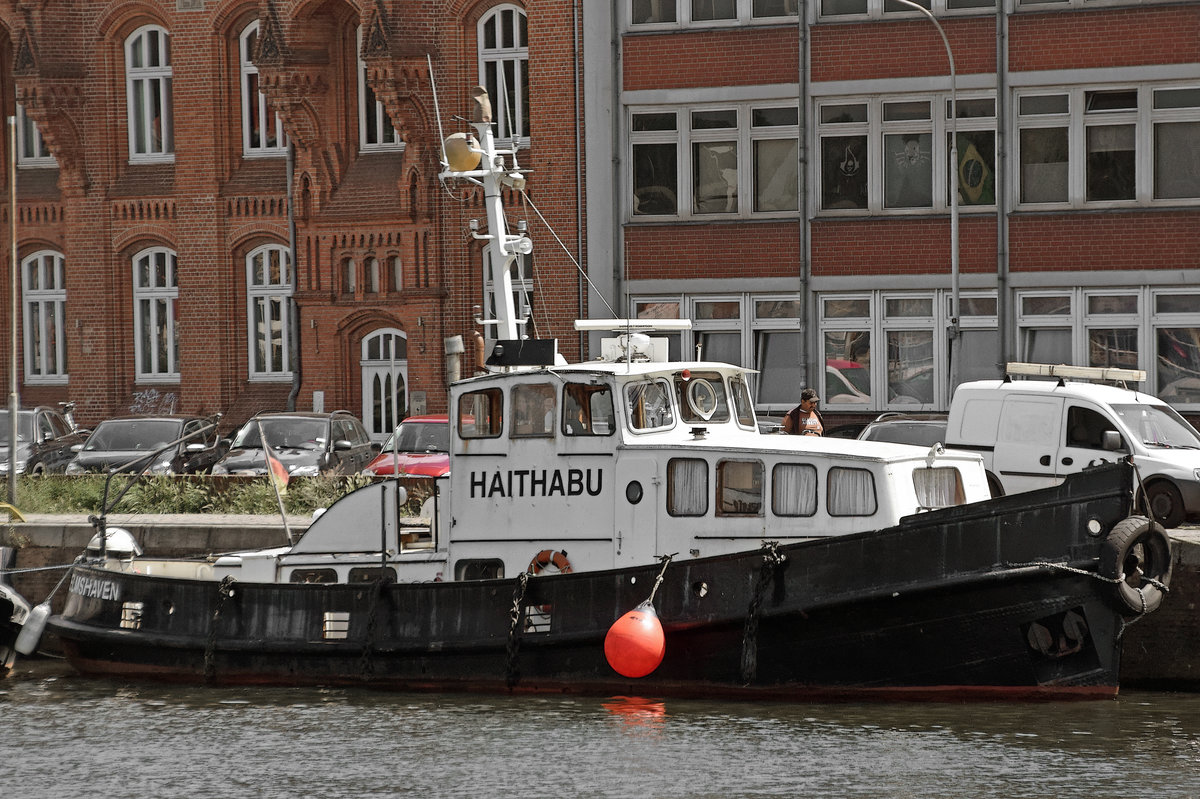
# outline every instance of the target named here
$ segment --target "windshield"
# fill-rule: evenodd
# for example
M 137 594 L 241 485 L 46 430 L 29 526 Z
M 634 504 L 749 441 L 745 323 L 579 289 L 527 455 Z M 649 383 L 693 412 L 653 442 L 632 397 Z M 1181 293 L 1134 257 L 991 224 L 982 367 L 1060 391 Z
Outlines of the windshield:
M 114 420 L 102 422 L 88 439 L 84 447 L 85 451 L 155 451 L 165 446 L 180 436 L 181 422 L 172 420 Z
M 313 450 L 324 449 L 328 435 L 328 421 L 318 418 L 264 418 L 255 420 L 253 419 L 241 428 L 232 445 L 236 449 L 261 449 L 259 433 L 260 425 L 271 449 L 302 449 Z
M 18 421 L 17 441 L 20 442 L 32 440 L 33 413 L 18 411 L 17 421 Z M 0 414 L 0 444 L 8 444 L 10 437 L 10 418 L 8 410 L 2 410 Z
M 401 452 L 449 452 L 449 423 L 418 423 L 404 422 L 397 428 L 398 440 L 394 442 L 395 435 L 389 436 L 382 448 L 384 452 L 396 451 Z
M 1168 448 L 1179 448 L 1200 449 L 1200 436 L 1172 407 L 1148 404 L 1127 404 L 1112 406 L 1117 415 L 1131 433 L 1146 445 Z

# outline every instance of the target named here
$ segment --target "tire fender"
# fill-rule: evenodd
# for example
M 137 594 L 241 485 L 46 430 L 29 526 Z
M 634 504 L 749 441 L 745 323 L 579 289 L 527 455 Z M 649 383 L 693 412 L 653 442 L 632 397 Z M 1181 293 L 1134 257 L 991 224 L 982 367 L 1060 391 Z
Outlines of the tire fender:
M 1158 609 L 1170 584 L 1173 562 L 1170 540 L 1164 528 L 1157 522 L 1142 516 L 1130 516 L 1117 523 L 1110 531 L 1102 544 L 1099 560 L 1099 575 L 1113 582 L 1112 597 L 1118 609 L 1127 614 L 1142 615 Z

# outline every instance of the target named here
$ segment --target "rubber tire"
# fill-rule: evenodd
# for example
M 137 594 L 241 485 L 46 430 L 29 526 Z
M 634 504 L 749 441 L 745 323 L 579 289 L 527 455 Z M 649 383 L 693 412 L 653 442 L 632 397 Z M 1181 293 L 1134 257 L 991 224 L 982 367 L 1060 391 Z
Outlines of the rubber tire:
M 991 498 L 997 498 L 1005 496 L 1005 492 L 1001 483 L 995 476 L 988 472 L 986 475 Z
M 1131 516 L 1119 522 L 1111 529 L 1101 547 L 1098 569 L 1100 576 L 1115 580 L 1113 596 L 1119 610 L 1137 615 L 1152 612 L 1160 606 L 1164 597 L 1164 591 L 1154 584 L 1143 582 L 1140 592 L 1126 581 L 1126 566 L 1135 546 L 1142 543 L 1144 560 L 1134 565 L 1140 568 L 1145 565 L 1145 574 L 1169 588 L 1173 566 L 1170 540 L 1161 524 L 1142 516 Z
M 1185 519 L 1185 510 L 1180 492 L 1175 485 L 1168 481 L 1163 480 L 1154 483 L 1146 489 L 1146 499 L 1149 512 L 1157 522 L 1167 529 L 1175 528 L 1181 525 Z

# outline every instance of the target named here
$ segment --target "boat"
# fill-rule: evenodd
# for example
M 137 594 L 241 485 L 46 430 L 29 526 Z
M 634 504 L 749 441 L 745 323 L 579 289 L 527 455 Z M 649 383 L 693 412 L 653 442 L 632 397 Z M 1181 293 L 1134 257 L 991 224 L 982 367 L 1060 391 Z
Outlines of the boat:
M 30 614 L 31 607 L 28 601 L 9 584 L 3 572 L 8 569 L 13 551 L 7 547 L 0 547 L 0 679 L 6 677 L 12 670 L 18 653 L 16 646 L 19 637 Z
M 497 332 L 484 373 L 455 381 L 450 387 L 451 469 L 425 483 L 390 478 L 348 493 L 317 517 L 294 544 L 171 560 L 144 555 L 127 535 L 114 538 L 101 511 L 90 551 L 71 567 L 64 610 L 48 622 L 71 666 L 84 675 L 222 685 L 356 685 L 403 690 L 707 697 L 801 701 L 837 699 L 1091 699 L 1118 693 L 1122 630 L 1163 603 L 1171 582 L 1171 544 L 1162 527 L 1146 517 L 1133 466 L 1124 461 L 1090 467 L 1052 488 L 992 499 L 980 455 L 946 448 L 760 433 L 753 407 L 750 369 L 716 362 L 667 360 L 660 332 L 688 321 L 583 320 L 578 330 L 611 330 L 598 360 L 567 365 L 552 342 L 521 338 L 506 277 L 496 281 Z M 487 236 L 509 260 L 532 249 L 526 234 L 509 235 L 499 201 L 503 190 L 524 187 L 514 153 L 496 150 L 486 119 L 475 124 L 478 136 L 449 141 L 443 178 L 482 185 L 489 215 Z

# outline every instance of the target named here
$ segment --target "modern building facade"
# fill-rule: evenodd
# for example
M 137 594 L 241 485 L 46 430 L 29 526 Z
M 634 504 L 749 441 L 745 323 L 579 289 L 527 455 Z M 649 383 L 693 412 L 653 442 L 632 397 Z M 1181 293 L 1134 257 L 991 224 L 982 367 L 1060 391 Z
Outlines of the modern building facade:
M 490 280 L 487 242 L 471 236 L 471 219 L 483 217 L 481 198 L 469 185 L 443 189 L 438 180 L 441 136 L 468 129 L 471 89 L 482 82 L 490 91 L 500 140 L 518 149 L 522 166 L 541 171 L 536 189 L 510 197 L 514 225 L 525 220 L 540 248 L 514 278 L 518 307 L 531 310 L 530 334 L 558 337 L 564 353 L 578 358 L 580 341 L 570 324 L 580 311 L 582 162 L 577 124 L 580 15 L 567 3 L 450 2 L 430 4 L 387 0 L 164 0 L 53 3 L 0 0 L 4 72 L 2 106 L 16 117 L 16 220 L 5 202 L 2 237 L 10 254 L 16 238 L 20 392 L 23 405 L 75 401 L 82 422 L 143 411 L 223 412 L 226 428 L 263 409 L 351 409 L 378 440 L 405 414 L 446 410 L 446 340 L 461 336 L 467 344 L 460 372 L 468 376 L 478 360 L 472 341 Z M 564 247 L 544 246 L 546 223 L 558 229 Z M 11 169 L 5 168 L 5 188 L 11 199 Z M 5 302 L 3 329 L 14 324 Z
M 1000 376 L 1009 360 L 1146 369 L 1146 388 L 1194 415 L 1200 411 L 1200 34 L 1200 4 L 1085 0 L 918 0 L 934 17 L 901 0 L 619 0 L 603 23 L 586 26 L 589 241 L 593 280 L 606 250 L 616 254 L 605 290 L 635 316 L 690 316 L 694 330 L 677 338 L 679 348 L 760 369 L 756 397 L 760 409 L 781 411 L 794 405 L 805 384 L 819 389 L 826 412 L 864 416 L 884 411 L 946 410 L 953 385 L 968 379 Z

